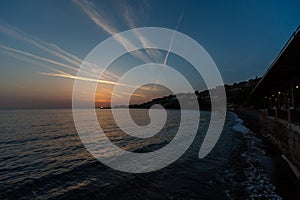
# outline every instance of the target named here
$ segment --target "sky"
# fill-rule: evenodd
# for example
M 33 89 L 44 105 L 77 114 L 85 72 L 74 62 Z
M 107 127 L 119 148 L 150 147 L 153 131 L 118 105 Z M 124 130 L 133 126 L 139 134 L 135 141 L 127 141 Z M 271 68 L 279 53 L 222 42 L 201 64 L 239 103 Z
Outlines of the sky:
M 2 0 L 0 8 L 0 108 L 62 108 L 71 106 L 73 84 L 78 70 L 85 57 L 101 42 L 115 34 L 134 28 L 145 27 L 160 27 L 177 30 L 191 37 L 203 46 L 213 59 L 217 66 L 225 83 L 233 83 L 263 75 L 271 63 L 300 24 L 299 1 L 260 0 L 246 1 L 195 1 L 125 0 L 88 1 L 76 0 L 65 1 L 55 0 L 44 1 L 32 0 L 24 1 Z M 130 68 L 125 67 L 134 64 L 141 64 L 154 54 L 160 56 L 160 61 L 164 62 L 167 52 L 161 51 L 153 52 L 137 52 L 126 55 L 113 63 L 105 78 L 112 83 L 102 83 L 96 95 L 96 102 L 104 106 L 110 101 L 109 96 L 114 85 L 114 81 Z M 185 71 L 188 76 L 193 80 L 193 70 L 185 70 L 188 64 L 171 54 L 168 58 L 168 65 L 173 64 L 177 70 Z M 154 92 L 149 85 L 144 88 L 144 95 L 139 101 L 144 101 L 163 94 L 160 89 L 164 87 L 154 86 Z M 196 80 L 193 84 L 194 89 L 201 89 Z M 123 42 L 121 37 L 119 43 Z

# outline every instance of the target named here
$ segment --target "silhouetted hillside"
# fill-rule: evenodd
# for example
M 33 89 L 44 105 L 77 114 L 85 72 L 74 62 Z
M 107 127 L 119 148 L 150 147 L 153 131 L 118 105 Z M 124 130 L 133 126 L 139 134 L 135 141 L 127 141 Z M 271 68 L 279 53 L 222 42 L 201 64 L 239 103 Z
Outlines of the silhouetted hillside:
M 227 98 L 227 104 L 232 106 L 236 106 L 251 107 L 258 108 L 261 103 L 261 99 L 251 96 L 250 93 L 257 83 L 259 82 L 260 78 L 250 79 L 249 81 L 245 81 L 237 83 L 230 85 L 226 84 L 225 87 Z M 150 108 L 153 104 L 158 104 L 162 105 L 165 109 L 180 109 L 179 102 L 177 98 L 180 98 L 188 102 L 191 97 L 192 93 L 181 93 L 179 94 L 166 96 L 159 98 L 154 99 L 145 103 L 139 104 L 130 105 L 129 108 Z M 209 93 L 208 89 L 200 92 L 199 91 L 195 91 L 199 105 L 200 110 L 211 110 L 211 102 Z M 210 91 L 213 93 L 214 88 Z

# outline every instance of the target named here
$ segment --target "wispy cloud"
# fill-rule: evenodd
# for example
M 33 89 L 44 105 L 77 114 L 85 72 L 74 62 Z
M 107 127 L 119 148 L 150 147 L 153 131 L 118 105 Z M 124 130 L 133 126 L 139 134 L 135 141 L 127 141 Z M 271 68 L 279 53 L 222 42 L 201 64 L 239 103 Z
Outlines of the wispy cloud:
M 51 55 L 63 61 L 64 63 L 48 58 L 37 55 L 32 53 L 2 45 L 0 47 L 1 49 L 12 52 L 8 54 L 18 59 L 20 59 L 27 62 L 31 62 L 29 58 L 47 63 L 55 66 L 73 71 L 73 73 L 77 73 L 81 64 L 82 64 L 83 60 L 74 55 L 55 44 L 46 42 L 30 35 L 29 35 L 18 29 L 9 25 L 0 24 L 0 32 L 16 39 L 27 43 L 50 54 Z M 81 70 L 87 73 L 87 75 L 96 75 L 100 73 L 103 68 L 99 67 L 97 64 L 86 62 L 84 62 L 84 66 Z M 109 80 L 118 80 L 119 76 L 113 73 L 106 70 L 102 77 L 103 78 Z M 53 69 L 53 66 L 46 67 L 52 71 L 56 71 L 56 69 Z M 21 55 L 28 57 L 26 58 L 18 56 Z
M 142 0 L 145 5 L 149 8 L 150 8 L 150 5 L 148 1 L 146 0 Z
M 39 39 L 29 35 L 18 29 L 14 27 L 7 25 L 0 24 L 0 32 L 5 34 L 9 36 L 22 41 L 30 44 L 40 49 L 45 51 L 50 54 L 63 60 L 78 67 L 79 67 L 81 63 L 81 59 L 69 53 L 58 46 L 54 44 L 45 42 L 45 41 Z
M 118 33 L 118 31 L 111 26 L 105 21 L 103 16 L 99 13 L 95 5 L 91 2 L 83 0 L 73 0 L 74 3 L 81 8 L 84 12 L 94 23 L 100 27 L 105 31 L 111 35 L 114 35 Z
M 27 52 L 13 48 L 8 47 L 3 45 L 0 45 L 0 48 L 4 50 L 12 52 L 16 54 L 20 54 L 31 58 L 45 62 L 58 66 L 72 70 L 77 72 L 78 68 L 73 67 L 73 66 L 56 61 L 51 59 L 47 58 L 32 54 L 32 53 Z
M 122 7 L 120 8 L 120 12 L 122 12 L 123 17 L 130 28 L 133 29 L 135 35 L 139 40 L 147 53 L 151 59 L 155 62 L 158 62 L 163 59 L 161 58 L 163 57 L 161 51 L 157 49 L 154 49 L 150 50 L 146 47 L 151 46 L 153 46 L 149 40 L 135 28 L 137 28 L 135 21 L 132 19 L 134 19 L 138 18 L 133 16 L 134 11 L 131 6 L 130 4 L 122 4 Z
M 84 77 L 77 76 L 66 73 L 53 73 L 41 72 L 37 72 L 40 74 L 49 76 L 58 77 L 66 78 L 70 79 L 79 80 L 87 81 L 101 83 L 112 85 L 116 85 L 128 87 L 132 87 L 134 88 L 136 87 L 128 84 L 124 84 L 112 81 L 104 80 L 95 79 Z
M 18 60 L 20 60 L 28 63 L 33 65 L 34 66 L 38 66 L 44 68 L 53 72 L 64 74 L 67 73 L 63 71 L 52 67 L 47 64 L 46 64 L 43 62 L 39 61 L 39 59 L 33 59 L 27 56 L 25 55 L 27 54 L 20 54 L 13 51 L 7 50 L 1 46 L 1 52 L 2 52 Z
M 45 54 L 36 54 L 22 49 L 18 49 L 3 45 L 0 45 L 0 49 L 15 58 L 21 60 L 44 67 L 55 73 L 39 72 L 39 74 L 56 77 L 59 77 L 73 79 L 77 79 L 113 85 L 119 84 L 116 81 L 121 77 L 107 70 L 104 73 L 102 77 L 105 80 L 98 80 L 90 77 L 98 77 L 95 75 L 99 74 L 99 69 L 103 69 L 96 64 L 85 62 L 84 70 L 88 76 L 89 73 L 95 76 L 79 77 L 75 75 L 78 72 L 79 68 L 82 64 L 83 60 L 65 49 L 55 44 L 47 42 L 24 32 L 15 27 L 5 24 L 0 24 L 0 33 L 4 34 L 8 36 L 31 45 L 47 54 L 51 55 L 51 58 L 45 56 Z M 136 48 L 135 44 L 123 37 L 117 36 L 115 35 L 120 32 L 109 20 L 92 2 L 80 0 L 72 0 L 89 18 L 93 22 L 100 28 L 110 35 L 114 36 L 117 41 L 135 57 L 147 63 L 159 60 L 163 60 L 162 52 L 158 50 L 150 50 L 146 48 L 151 45 L 150 41 L 136 29 L 134 33 L 139 42 L 144 48 L 145 52 L 139 51 L 130 52 L 131 50 Z M 134 16 L 134 10 L 130 4 L 122 4 L 123 6 L 120 13 L 121 17 L 129 28 L 136 28 L 136 16 Z M 176 28 L 177 29 L 183 16 L 181 15 Z M 164 60 L 166 65 L 169 53 L 169 51 Z M 150 7 L 148 2 L 144 0 L 144 4 L 148 7 Z M 172 38 L 169 50 L 170 52 L 174 38 Z M 130 85 L 123 84 L 125 86 L 130 87 Z
M 81 8 L 84 13 L 100 28 L 108 33 L 109 35 L 114 36 L 117 41 L 131 54 L 137 58 L 145 62 L 145 63 L 149 63 L 153 62 L 151 55 L 145 54 L 143 52 L 139 51 L 135 51 L 131 52 L 132 50 L 136 48 L 136 46 L 130 41 L 128 39 L 118 35 L 116 34 L 120 32 L 115 26 L 114 27 L 108 18 L 103 16 L 105 15 L 104 14 L 100 12 L 100 11 L 92 2 L 83 0 L 73 0 L 74 3 Z M 124 16 L 128 26 L 131 28 L 135 28 L 134 22 L 133 22 L 132 18 L 130 18 L 128 13 L 123 13 L 125 14 Z M 147 42 L 145 38 L 140 34 L 137 33 L 137 37 L 145 48 Z

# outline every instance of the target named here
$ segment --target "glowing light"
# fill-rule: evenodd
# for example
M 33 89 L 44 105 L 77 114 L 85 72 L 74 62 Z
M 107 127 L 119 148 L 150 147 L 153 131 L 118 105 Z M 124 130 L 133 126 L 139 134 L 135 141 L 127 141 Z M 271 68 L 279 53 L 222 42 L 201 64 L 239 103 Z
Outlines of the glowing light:
M 100 80 L 88 78 L 82 77 L 77 76 L 65 73 L 63 74 L 55 73 L 51 73 L 39 72 L 39 74 L 50 76 L 56 77 L 60 77 L 72 79 L 79 79 L 79 80 L 95 82 L 107 84 L 114 85 L 119 85 L 127 87 L 135 87 L 132 85 L 122 84 L 117 82 L 105 80 Z

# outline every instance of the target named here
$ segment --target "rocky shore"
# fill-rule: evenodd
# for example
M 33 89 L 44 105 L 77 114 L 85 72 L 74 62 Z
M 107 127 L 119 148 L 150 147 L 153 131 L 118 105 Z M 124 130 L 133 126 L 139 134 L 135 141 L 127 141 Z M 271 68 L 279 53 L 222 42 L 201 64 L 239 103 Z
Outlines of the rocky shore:
M 261 134 L 261 126 L 259 118 L 259 115 L 257 111 L 246 108 L 236 108 L 233 112 L 237 114 L 243 121 L 243 125 L 247 127 L 250 131 L 250 133 L 254 138 L 258 138 L 262 140 L 261 146 L 259 147 L 261 152 L 268 158 L 270 158 L 270 161 L 267 161 L 264 159 L 261 160 L 264 170 L 269 175 L 272 182 L 276 188 L 276 192 L 284 199 L 297 199 L 300 195 L 300 182 L 297 178 L 288 164 L 282 157 L 280 150 L 278 149 L 265 138 Z

